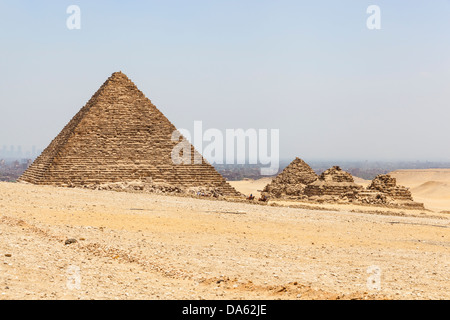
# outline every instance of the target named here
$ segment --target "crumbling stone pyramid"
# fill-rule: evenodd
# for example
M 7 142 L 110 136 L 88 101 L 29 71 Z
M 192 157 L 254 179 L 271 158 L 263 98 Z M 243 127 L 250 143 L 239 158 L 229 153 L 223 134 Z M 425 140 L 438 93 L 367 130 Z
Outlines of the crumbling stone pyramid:
M 406 207 L 420 209 L 424 209 L 424 203 L 419 203 L 414 201 L 411 193 L 408 188 L 396 185 L 396 179 L 388 175 L 378 175 L 365 190 L 361 191 L 357 197 L 357 201 L 362 203 L 374 205 L 382 205 Z
M 304 194 L 309 197 L 327 197 L 352 199 L 356 198 L 358 192 L 362 190 L 363 187 L 355 183 L 353 177 L 350 173 L 344 171 L 338 166 L 333 166 L 333 167 L 323 172 L 320 176 L 318 180 L 310 184 L 305 187 Z
M 393 199 L 398 200 L 413 200 L 412 195 L 408 188 L 402 186 L 398 186 L 395 178 L 388 175 L 379 175 L 374 179 L 373 179 L 371 183 L 367 188 L 368 190 L 377 191 L 387 195 Z
M 191 164 L 174 164 L 170 154 L 179 141 L 172 141 L 172 133 L 177 129 L 145 96 L 125 74 L 117 72 L 112 74 L 88 102 L 72 119 L 18 180 L 30 183 L 63 186 L 81 186 L 130 181 L 150 181 L 154 183 L 162 183 L 184 187 L 197 187 L 214 189 L 224 195 L 238 195 L 237 191 L 208 163 L 201 157 L 201 163 L 194 164 L 195 150 L 191 144 Z
M 317 175 L 306 162 L 297 157 L 270 183 L 263 189 L 263 194 L 269 197 L 274 197 L 278 198 L 288 196 L 292 196 L 294 197 L 302 195 L 306 185 L 307 185 L 317 180 Z

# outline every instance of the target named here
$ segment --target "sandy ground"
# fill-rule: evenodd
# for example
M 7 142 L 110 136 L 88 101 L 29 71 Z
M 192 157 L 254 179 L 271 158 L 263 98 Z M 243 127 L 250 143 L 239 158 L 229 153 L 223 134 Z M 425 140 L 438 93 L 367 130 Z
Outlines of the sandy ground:
M 450 299 L 450 221 L 447 216 L 402 216 L 373 214 L 344 211 L 328 211 L 269 206 L 169 196 L 60 188 L 0 182 L 0 299 Z M 76 243 L 66 245 L 65 241 L 70 238 L 77 239 Z

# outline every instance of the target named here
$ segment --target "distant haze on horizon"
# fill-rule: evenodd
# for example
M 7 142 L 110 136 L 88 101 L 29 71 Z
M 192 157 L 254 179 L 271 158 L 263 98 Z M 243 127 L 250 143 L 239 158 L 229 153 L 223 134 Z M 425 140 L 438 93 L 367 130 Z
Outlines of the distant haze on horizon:
M 421 1 L 353 0 L 286 1 L 282 0 L 169 1 L 0 1 L 0 33 L 1 37 L 0 64 L 0 147 L 21 146 L 23 150 L 44 149 L 114 71 L 123 71 L 176 127 L 192 130 L 194 121 L 202 120 L 204 129 L 280 129 L 280 159 L 300 158 L 315 160 L 369 160 L 450 161 L 450 0 Z M 378 5 L 381 10 L 381 30 L 369 30 L 366 25 L 368 5 Z M 66 8 L 77 4 L 81 10 L 81 30 L 68 30 Z

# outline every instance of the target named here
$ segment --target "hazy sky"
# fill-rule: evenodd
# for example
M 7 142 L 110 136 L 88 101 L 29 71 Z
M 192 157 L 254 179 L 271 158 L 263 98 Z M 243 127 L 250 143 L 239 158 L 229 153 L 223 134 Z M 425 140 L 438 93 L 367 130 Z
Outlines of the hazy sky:
M 204 129 L 215 128 L 222 130 L 233 128 L 280 129 L 280 158 L 379 160 L 450 160 L 450 1 L 372 0 L 286 1 L 282 0 L 124 1 L 12 1 L 0 1 L 0 145 L 22 145 L 24 150 L 34 145 L 44 149 L 113 72 L 122 70 L 177 127 L 192 129 L 194 120 L 202 120 Z M 69 30 L 66 25 L 68 5 L 77 4 L 81 10 L 81 30 Z M 381 9 L 381 30 L 369 30 L 366 25 L 368 5 L 378 5 Z

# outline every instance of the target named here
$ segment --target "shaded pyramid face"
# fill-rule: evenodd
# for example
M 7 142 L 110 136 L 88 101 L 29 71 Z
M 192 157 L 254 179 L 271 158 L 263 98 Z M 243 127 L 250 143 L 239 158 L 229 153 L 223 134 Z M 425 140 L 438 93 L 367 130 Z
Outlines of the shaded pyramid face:
M 215 169 L 201 157 L 201 161 L 194 162 L 194 155 L 198 154 L 190 143 L 192 164 L 174 164 L 172 160 L 172 151 L 179 141 L 172 141 L 172 135 L 177 128 L 154 106 L 125 74 L 118 72 L 112 74 L 88 102 L 72 119 L 18 180 L 36 184 L 46 184 L 62 186 L 78 186 L 126 181 L 151 179 L 155 182 L 160 182 L 187 187 L 203 187 L 216 188 L 226 195 L 236 195 L 237 193 Z
M 269 184 L 265 187 L 263 191 L 273 195 L 279 197 L 286 195 L 291 196 L 298 196 L 302 195 L 304 190 L 305 186 L 317 180 L 318 176 L 317 175 L 308 164 L 301 159 L 297 157 Z

